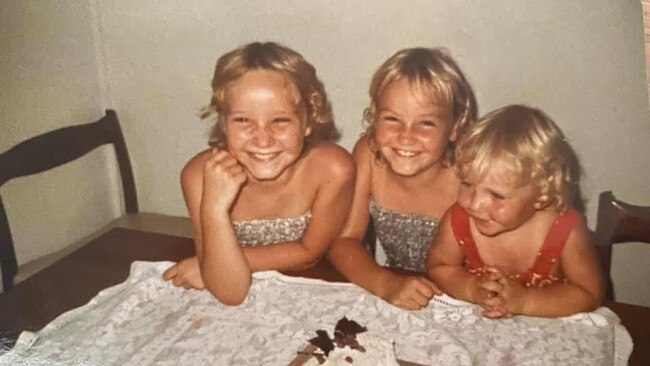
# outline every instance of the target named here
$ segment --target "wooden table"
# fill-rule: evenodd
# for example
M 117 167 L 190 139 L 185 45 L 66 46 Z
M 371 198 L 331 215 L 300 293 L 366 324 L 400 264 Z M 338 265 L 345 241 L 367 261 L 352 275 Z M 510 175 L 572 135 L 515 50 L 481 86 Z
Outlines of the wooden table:
M 111 230 L 64 258 L 19 284 L 13 290 L 0 295 L 0 337 L 14 341 L 22 330 L 36 331 L 64 312 L 85 304 L 101 290 L 122 282 L 128 278 L 131 263 L 136 260 L 145 261 L 177 261 L 195 254 L 192 239 L 127 229 L 116 228 Z M 605 304 L 616 313 L 630 333 L 635 345 L 629 365 L 650 365 L 650 308 L 614 302 Z M 346 280 L 324 259 L 315 267 L 306 271 L 284 273 L 290 275 L 344 282 Z

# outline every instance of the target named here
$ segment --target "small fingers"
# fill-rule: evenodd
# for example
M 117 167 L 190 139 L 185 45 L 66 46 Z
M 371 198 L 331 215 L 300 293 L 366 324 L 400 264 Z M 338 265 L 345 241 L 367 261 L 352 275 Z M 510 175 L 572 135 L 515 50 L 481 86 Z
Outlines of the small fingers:
M 482 315 L 488 318 L 498 318 L 511 317 L 511 315 L 505 307 L 498 305 L 496 306 L 483 306 L 484 310 L 483 309 Z
M 433 292 L 429 285 L 415 277 L 413 277 L 408 279 L 394 296 L 389 299 L 389 302 L 394 305 L 409 310 L 418 310 L 425 306 L 427 306 L 430 300 L 433 296 Z
M 176 276 L 172 278 L 172 284 L 176 286 L 181 286 L 183 283 L 182 278 L 180 276 Z
M 174 264 L 163 273 L 163 279 L 166 281 L 170 280 L 172 278 L 178 274 L 178 265 L 176 264 Z
M 479 284 L 479 288 L 482 290 L 496 293 L 500 293 L 503 291 L 504 287 L 500 282 L 492 281 L 480 281 Z
M 502 306 L 503 304 L 503 299 L 498 296 L 488 296 L 483 299 L 482 304 L 486 306 L 495 307 Z
M 428 300 L 424 300 L 424 305 L 421 300 L 416 298 L 410 297 L 408 298 L 400 299 L 392 304 L 396 306 L 406 310 L 412 310 L 412 311 L 421 309 L 428 304 Z
M 420 277 L 420 282 L 424 285 L 423 288 L 422 294 L 428 298 L 429 299 L 430 299 L 435 295 L 442 295 L 443 293 L 442 291 L 435 283 L 428 279 L 424 277 Z
M 495 310 L 489 310 L 491 311 L 485 310 L 487 311 L 483 311 L 482 315 L 485 317 L 493 319 L 505 317 L 505 314 L 499 311 Z

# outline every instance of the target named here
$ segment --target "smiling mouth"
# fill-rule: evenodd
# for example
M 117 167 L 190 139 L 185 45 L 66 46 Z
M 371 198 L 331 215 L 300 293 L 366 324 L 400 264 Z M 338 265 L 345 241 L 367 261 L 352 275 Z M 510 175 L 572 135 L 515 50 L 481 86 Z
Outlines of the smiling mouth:
M 489 220 L 483 219 L 475 217 L 473 217 L 473 218 L 475 222 L 476 223 L 480 225 L 488 225 L 493 221 Z
M 393 150 L 396 154 L 397 155 L 401 157 L 411 157 L 415 156 L 419 154 L 418 152 L 402 150 L 398 149 L 393 149 Z
M 250 152 L 249 155 L 255 159 L 261 161 L 267 161 L 271 160 L 280 154 L 279 152 L 263 153 L 256 153 Z

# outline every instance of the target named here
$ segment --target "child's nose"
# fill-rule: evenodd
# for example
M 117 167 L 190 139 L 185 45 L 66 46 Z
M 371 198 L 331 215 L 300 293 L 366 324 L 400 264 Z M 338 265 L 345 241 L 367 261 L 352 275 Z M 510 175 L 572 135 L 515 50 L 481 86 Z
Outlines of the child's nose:
M 399 143 L 404 144 L 410 144 L 414 142 L 415 141 L 414 132 L 412 128 L 408 126 L 404 126 L 399 132 L 398 141 Z
M 476 192 L 476 190 L 473 190 L 467 194 L 465 198 L 465 205 L 468 210 L 474 211 L 478 211 L 482 209 L 484 201 L 481 195 Z
M 273 135 L 271 131 L 266 128 L 263 127 L 261 128 L 256 129 L 253 140 L 256 146 L 261 147 L 267 147 L 272 145 L 274 141 Z

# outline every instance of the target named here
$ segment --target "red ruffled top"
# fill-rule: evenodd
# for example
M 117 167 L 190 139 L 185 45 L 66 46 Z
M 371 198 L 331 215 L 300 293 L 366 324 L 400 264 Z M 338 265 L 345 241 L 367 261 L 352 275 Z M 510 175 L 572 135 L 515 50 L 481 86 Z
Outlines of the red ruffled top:
M 529 286 L 537 286 L 541 287 L 562 280 L 550 273 L 555 263 L 559 258 L 568 237 L 580 219 L 581 214 L 573 208 L 569 208 L 561 214 L 557 215 L 550 228 L 532 266 L 528 270 L 512 276 Z M 456 203 L 451 208 L 451 226 L 455 237 L 465 257 L 465 267 L 472 273 L 484 273 L 486 265 L 480 257 L 470 230 L 468 213 Z

